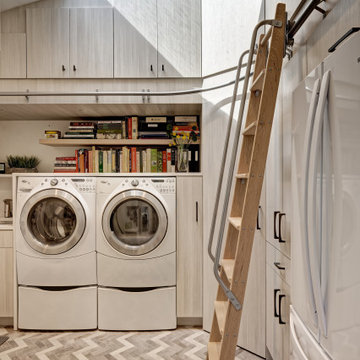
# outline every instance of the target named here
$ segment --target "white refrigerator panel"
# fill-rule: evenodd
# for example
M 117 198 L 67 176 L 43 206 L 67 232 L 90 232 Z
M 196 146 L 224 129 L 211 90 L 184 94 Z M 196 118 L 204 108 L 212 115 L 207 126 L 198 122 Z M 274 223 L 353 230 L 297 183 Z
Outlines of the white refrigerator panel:
M 339 46 L 335 53 L 329 56 L 324 62 L 324 71 L 330 71 L 329 102 L 329 119 L 332 154 L 334 210 L 332 217 L 333 231 L 328 241 L 329 256 L 327 270 L 327 278 L 322 278 L 325 283 L 324 292 L 324 301 L 327 317 L 327 336 L 322 335 L 321 344 L 327 351 L 333 360 L 360 360 L 360 37 L 358 33 Z
M 292 252 L 292 278 L 291 297 L 293 306 L 296 310 L 302 321 L 316 339 L 319 339 L 319 334 L 314 295 L 311 279 L 310 266 L 309 251 L 306 239 L 308 235 L 307 225 L 306 202 L 308 190 L 306 186 L 308 182 L 308 166 L 314 119 L 316 111 L 320 86 L 321 67 L 319 66 L 303 81 L 299 85 L 295 90 L 293 94 L 293 112 L 292 135 L 292 194 L 293 200 L 291 237 L 292 241 L 291 254 Z

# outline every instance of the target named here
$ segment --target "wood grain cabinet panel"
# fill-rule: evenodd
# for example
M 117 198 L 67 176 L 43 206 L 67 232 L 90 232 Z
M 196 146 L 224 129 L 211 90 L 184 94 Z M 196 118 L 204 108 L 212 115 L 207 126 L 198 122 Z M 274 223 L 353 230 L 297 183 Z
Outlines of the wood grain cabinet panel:
M 2 33 L 1 36 L 0 64 L 0 78 L 26 78 L 26 33 Z
M 177 318 L 202 318 L 202 255 L 203 231 L 202 226 L 203 222 L 202 217 L 202 177 L 177 177 Z
M 65 78 L 69 77 L 69 9 L 63 8 L 26 8 L 27 53 L 27 78 Z
M 201 77 L 201 4 L 200 0 L 157 0 L 158 26 L 158 77 Z
M 12 236 L 12 231 L 0 230 L 0 317 L 13 317 L 13 259 Z
M 114 77 L 157 77 L 157 23 L 156 0 L 134 0 L 130 1 L 126 0 L 115 0 L 114 5 Z
M 83 78 L 106 78 L 113 77 L 113 8 L 70 8 L 70 69 L 71 73 L 70 77 Z

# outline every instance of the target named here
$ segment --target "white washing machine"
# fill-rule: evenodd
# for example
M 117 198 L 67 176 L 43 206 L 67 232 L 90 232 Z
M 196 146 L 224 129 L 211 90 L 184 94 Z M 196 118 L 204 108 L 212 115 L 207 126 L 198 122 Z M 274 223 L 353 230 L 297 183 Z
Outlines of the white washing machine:
M 96 178 L 76 176 L 67 177 L 61 176 L 33 176 L 21 177 L 17 178 L 17 190 L 15 224 L 15 237 L 18 290 L 18 327 L 24 329 L 59 330 L 88 329 L 97 328 L 97 291 L 95 233 Z
M 115 330 L 143 330 L 170 329 L 176 327 L 176 177 L 98 177 L 97 182 L 97 238 L 98 290 L 98 323 L 100 329 Z

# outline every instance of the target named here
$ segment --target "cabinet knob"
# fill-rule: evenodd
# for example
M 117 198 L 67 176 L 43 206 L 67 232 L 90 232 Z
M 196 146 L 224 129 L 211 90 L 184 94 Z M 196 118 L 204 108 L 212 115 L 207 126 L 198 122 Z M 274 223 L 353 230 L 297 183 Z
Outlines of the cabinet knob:
M 150 65 L 150 70 L 152 73 L 153 69 L 153 65 Z
M 62 65 L 62 71 L 65 71 L 66 69 L 64 65 Z
M 77 69 L 75 65 L 73 65 L 73 71 L 76 71 Z
M 282 299 L 286 297 L 286 295 L 282 294 L 280 295 L 279 296 L 279 324 L 281 325 L 286 324 L 286 322 L 282 320 L 282 306 L 281 308 L 282 303 Z
M 164 65 L 163 63 L 161 67 L 162 71 L 165 71 Z

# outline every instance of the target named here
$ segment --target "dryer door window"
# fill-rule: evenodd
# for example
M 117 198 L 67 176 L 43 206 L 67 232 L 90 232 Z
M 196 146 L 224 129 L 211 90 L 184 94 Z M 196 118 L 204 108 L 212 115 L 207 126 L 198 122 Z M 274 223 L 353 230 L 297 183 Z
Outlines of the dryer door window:
M 85 214 L 83 208 L 77 199 L 72 195 L 65 191 L 54 189 L 38 192 L 28 200 L 22 210 L 20 225 L 23 236 L 29 245 L 35 250 L 44 254 L 59 254 L 68 251 L 80 240 L 85 229 Z
M 164 207 L 156 197 L 144 191 L 134 190 L 130 190 L 119 194 L 112 199 L 107 205 L 103 214 L 103 228 L 105 236 L 110 245 L 118 251 L 127 255 L 143 255 L 155 249 L 162 241 L 165 236 L 167 229 L 167 216 Z

